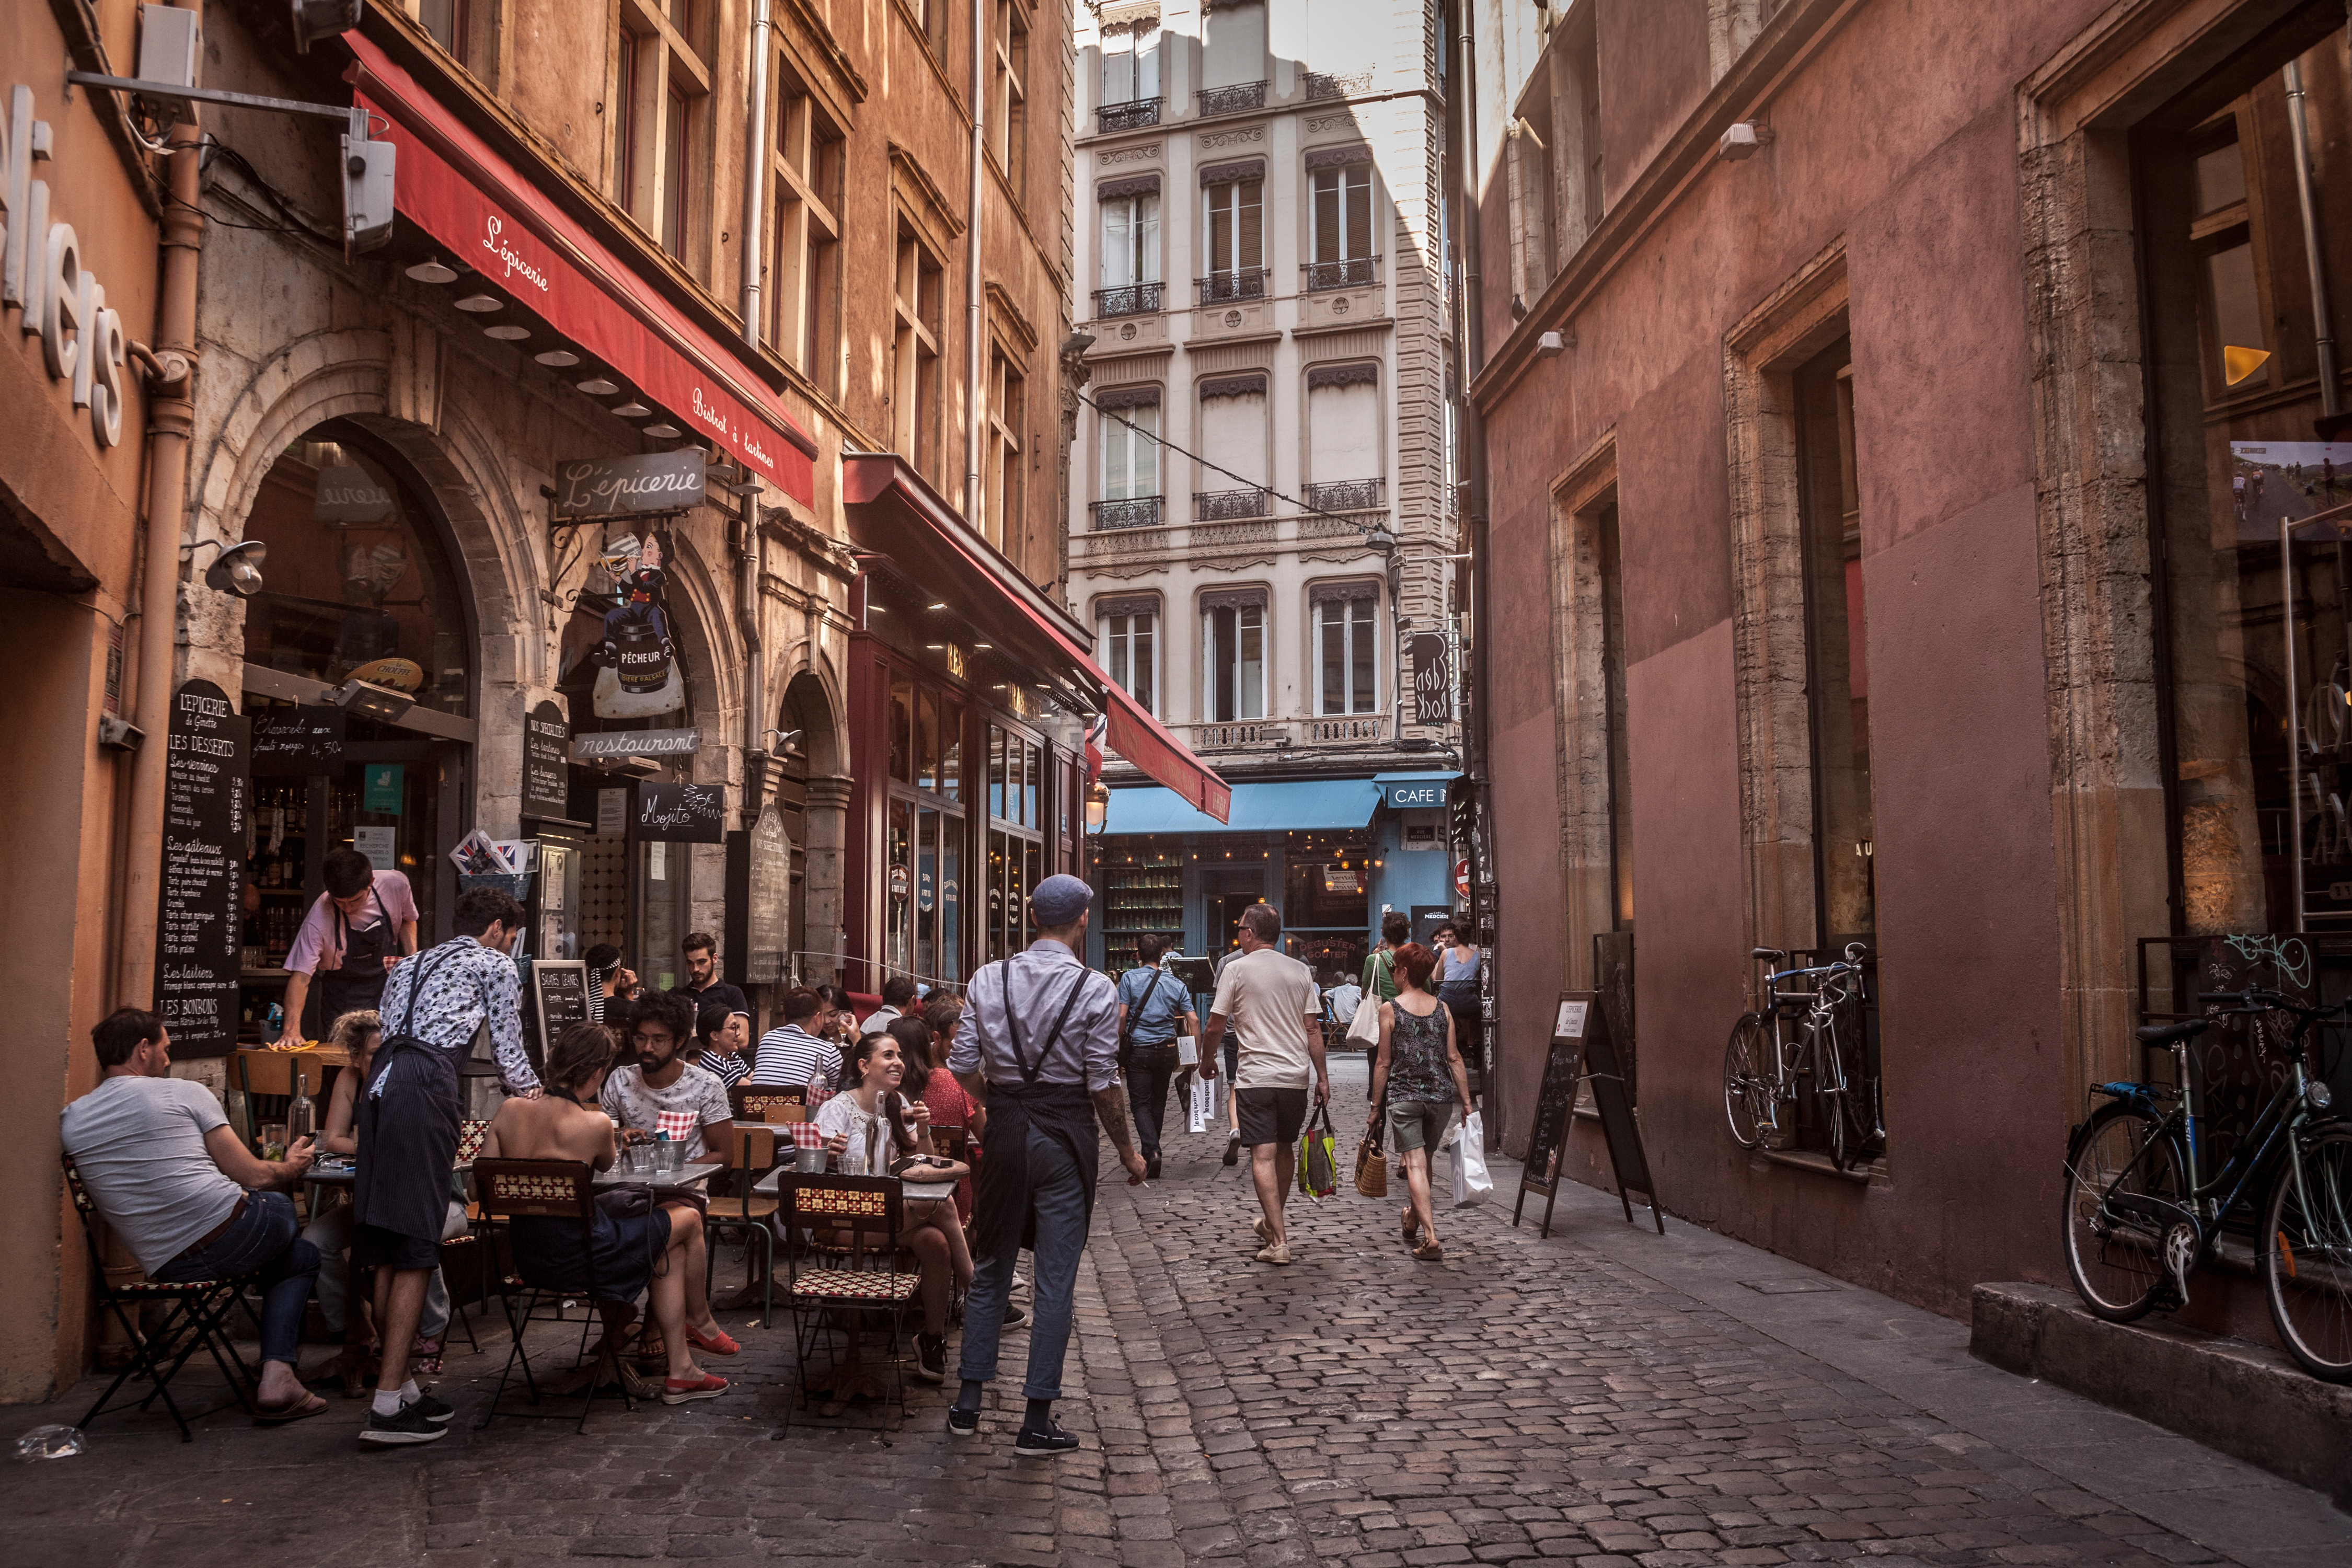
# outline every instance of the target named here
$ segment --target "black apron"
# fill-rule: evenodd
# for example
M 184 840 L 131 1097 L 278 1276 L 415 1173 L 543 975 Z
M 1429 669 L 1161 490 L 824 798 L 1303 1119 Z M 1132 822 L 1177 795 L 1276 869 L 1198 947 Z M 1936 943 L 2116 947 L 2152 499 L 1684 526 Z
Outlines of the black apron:
M 422 962 L 398 1028 L 388 1027 L 371 1067 L 374 1083 L 359 1086 L 355 1109 L 357 1147 L 354 1196 L 354 1222 L 438 1243 L 446 1219 L 462 1110 L 457 1053 L 422 1040 L 410 1032 L 416 999 L 443 956 L 432 962 Z
M 1034 1249 L 1034 1210 L 1029 1199 L 1028 1145 L 1032 1128 L 1064 1144 L 1070 1152 L 1082 1176 L 1087 1223 L 1089 1227 L 1098 1173 L 1098 1140 L 1092 1100 L 1084 1084 L 1045 1083 L 1038 1079 L 1090 973 L 1081 968 L 1034 1062 L 1029 1058 L 1010 996 L 1011 962 L 1000 961 L 1005 1013 L 1021 1083 L 989 1082 L 986 1107 L 989 1121 L 985 1155 L 975 1175 L 973 1254 L 982 1258 L 998 1254 L 1007 1236 L 1017 1230 L 1022 1245 Z
M 341 1015 L 354 1010 L 378 1010 L 388 975 L 383 959 L 394 954 L 397 933 L 389 914 L 371 886 L 381 919 L 375 926 L 359 931 L 349 927 L 339 906 L 333 907 L 343 954 L 339 969 L 317 971 L 315 991 L 319 1009 L 318 1030 L 309 1037 L 324 1038 Z

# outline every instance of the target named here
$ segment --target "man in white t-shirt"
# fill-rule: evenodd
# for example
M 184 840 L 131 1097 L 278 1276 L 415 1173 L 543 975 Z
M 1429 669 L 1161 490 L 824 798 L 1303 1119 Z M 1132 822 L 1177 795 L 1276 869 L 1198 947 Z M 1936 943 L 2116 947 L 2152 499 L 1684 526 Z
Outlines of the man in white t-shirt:
M 1239 953 L 1223 965 L 1204 1038 L 1216 1039 L 1229 1021 L 1239 1042 L 1234 1091 L 1240 1142 L 1250 1147 L 1254 1182 L 1263 1213 L 1254 1226 L 1263 1245 L 1256 1258 L 1275 1265 L 1291 1262 L 1284 1225 L 1284 1208 L 1293 1176 L 1290 1147 L 1298 1139 L 1308 1109 L 1310 1077 L 1313 1104 L 1321 1105 L 1328 1099 L 1328 1079 L 1319 1020 L 1320 994 L 1307 965 L 1279 952 L 1281 917 L 1270 905 L 1260 903 L 1244 910 L 1240 920 Z
M 638 1055 L 635 1063 L 614 1069 L 605 1079 L 599 1102 L 626 1132 L 637 1132 L 651 1140 L 666 1132 L 671 1142 L 684 1143 L 686 1162 L 728 1157 L 733 1149 L 726 1132 L 732 1117 L 725 1085 L 715 1073 L 687 1061 L 686 1053 L 694 1037 L 695 1013 L 685 993 L 669 992 L 641 998 L 632 1011 L 631 1041 Z
M 299 1237 L 293 1204 L 280 1189 L 298 1181 L 313 1158 L 310 1139 L 295 1140 L 283 1162 L 258 1161 L 232 1130 L 212 1092 L 196 1081 L 170 1078 L 169 1032 L 156 1014 L 123 1007 L 93 1027 L 92 1041 L 104 1074 L 97 1089 L 62 1108 L 60 1139 L 90 1199 L 152 1280 L 169 1283 L 257 1277 L 262 1291 L 261 1374 L 255 1412 L 267 1424 L 324 1414 L 327 1405 L 305 1390 L 296 1375 L 302 1319 L 321 1261 L 317 1247 Z

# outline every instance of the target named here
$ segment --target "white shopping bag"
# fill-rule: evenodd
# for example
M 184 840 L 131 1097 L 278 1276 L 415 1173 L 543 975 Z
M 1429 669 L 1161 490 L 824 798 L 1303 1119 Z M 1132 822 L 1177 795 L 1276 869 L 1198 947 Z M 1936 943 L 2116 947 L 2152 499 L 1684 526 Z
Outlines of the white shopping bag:
M 1482 1118 L 1475 1110 L 1465 1119 L 1453 1138 L 1454 1190 L 1453 1207 L 1462 1207 L 1486 1202 L 1493 1192 L 1493 1184 L 1484 1154 Z
M 1194 1134 L 1204 1132 L 1215 1112 L 1216 1089 L 1214 1081 L 1194 1077 L 1190 1092 L 1188 1130 Z

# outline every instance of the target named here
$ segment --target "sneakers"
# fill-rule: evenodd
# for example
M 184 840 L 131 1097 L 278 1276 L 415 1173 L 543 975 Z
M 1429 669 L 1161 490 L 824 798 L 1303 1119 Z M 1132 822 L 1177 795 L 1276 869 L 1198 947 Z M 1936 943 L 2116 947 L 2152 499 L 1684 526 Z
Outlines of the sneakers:
M 1237 1163 L 1240 1143 L 1240 1135 L 1237 1129 L 1230 1131 L 1228 1142 L 1223 1153 L 1222 1162 L 1224 1166 L 1231 1167 Z
M 1270 1243 L 1273 1237 L 1265 1217 L 1262 1215 L 1254 1218 L 1252 1224 L 1252 1229 L 1262 1244 Z
M 1256 1260 L 1269 1264 L 1286 1265 L 1291 1262 L 1290 1252 L 1286 1243 L 1269 1243 L 1255 1254 Z
M 1016 1304 L 1008 1301 L 1004 1310 L 1004 1314 L 1001 1323 L 1001 1330 L 1008 1331 L 1026 1326 L 1029 1321 L 1028 1313 Z
M 945 1380 L 944 1336 L 919 1332 L 914 1339 L 915 1359 L 912 1374 L 918 1381 L 936 1384 Z
M 696 1401 L 718 1397 L 728 1390 L 730 1384 L 728 1380 L 706 1373 L 701 1378 L 684 1381 L 664 1377 L 660 1402 L 666 1405 L 675 1405 Z
M 946 1415 L 946 1430 L 950 1436 L 957 1437 L 972 1437 L 978 1435 L 980 1412 L 976 1409 L 968 1410 L 951 1405 Z
M 427 1421 L 439 1425 L 446 1425 L 456 1415 L 455 1407 L 421 1390 L 418 1398 L 404 1405 L 404 1409 L 420 1412 Z
M 382 1446 L 401 1446 L 425 1444 L 440 1440 L 448 1435 L 447 1428 L 425 1412 L 428 1395 L 404 1405 L 395 1415 L 387 1416 L 371 1410 L 358 1438 L 361 1442 Z
M 1053 1457 L 1077 1449 L 1080 1446 L 1079 1438 L 1050 1423 L 1045 1428 L 1034 1429 L 1024 1426 L 1017 1435 L 1014 1452 L 1021 1457 Z

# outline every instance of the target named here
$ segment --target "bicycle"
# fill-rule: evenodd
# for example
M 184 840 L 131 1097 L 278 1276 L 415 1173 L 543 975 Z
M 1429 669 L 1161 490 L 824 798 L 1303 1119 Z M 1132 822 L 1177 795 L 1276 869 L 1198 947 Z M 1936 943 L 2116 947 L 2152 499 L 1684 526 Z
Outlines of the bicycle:
M 2200 1174 L 2200 1135 L 2187 1056 L 2188 1043 L 2210 1027 L 2210 1018 L 2139 1028 L 2140 1044 L 2172 1051 L 2179 1089 L 2148 1082 L 2109 1082 L 2093 1089 L 2107 1100 L 2070 1135 L 2065 1171 L 2064 1215 L 2068 1264 L 2076 1289 L 2095 1315 L 2119 1323 L 2188 1303 L 2190 1278 L 2214 1253 L 2225 1222 L 2266 1186 L 2259 1224 L 2260 1270 L 2273 1321 L 2283 1342 L 2306 1372 L 2331 1383 L 2352 1382 L 2352 1125 L 2333 1117 L 2330 1086 L 2306 1073 L 2306 1038 L 2315 1024 L 2352 1015 L 2352 1004 L 2310 1008 L 2271 990 L 2200 994 L 2220 1016 L 2285 1013 L 2296 1020 L 2283 1047 L 2293 1071 L 2210 1181 Z
M 1860 986 L 1868 949 L 1859 942 L 1845 948 L 1843 961 L 1824 965 L 1770 971 L 1765 976 L 1766 1006 L 1740 1016 L 1727 1045 L 1724 1100 L 1731 1134 L 1743 1149 L 1756 1149 L 1767 1133 L 1780 1131 L 1780 1106 L 1793 1105 L 1808 1079 L 1814 1097 L 1827 1104 L 1828 1156 L 1838 1170 L 1847 1170 L 1885 1137 L 1876 1082 L 1863 1070 L 1864 1023 L 1860 1014 Z M 1787 951 L 1758 947 L 1750 958 L 1768 964 L 1786 963 Z M 1803 989 L 1782 990 L 1787 982 L 1801 983 Z

